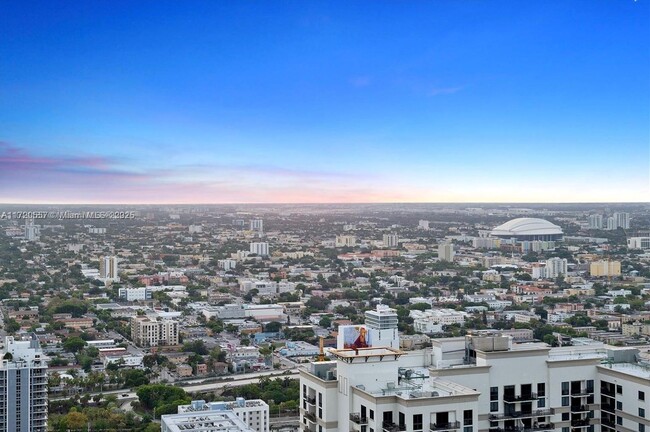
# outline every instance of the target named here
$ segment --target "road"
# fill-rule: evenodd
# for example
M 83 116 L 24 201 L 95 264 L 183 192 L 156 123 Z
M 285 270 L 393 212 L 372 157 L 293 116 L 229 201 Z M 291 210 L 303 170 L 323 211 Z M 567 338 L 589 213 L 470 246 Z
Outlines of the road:
M 234 380 L 227 380 L 205 383 L 204 380 L 197 380 L 184 383 L 180 383 L 176 386 L 183 388 L 186 392 L 197 392 L 221 389 L 225 387 L 231 387 L 257 383 L 261 377 L 268 376 L 272 378 L 295 378 L 299 375 L 298 368 L 281 371 L 268 371 L 244 374 L 237 375 L 233 375 Z M 122 389 L 103 392 L 104 396 L 113 394 L 118 396 L 118 403 L 122 404 L 128 401 L 137 399 L 136 391 Z M 51 401 L 71 399 L 70 397 L 52 398 Z M 92 396 L 100 394 L 100 392 L 88 393 Z

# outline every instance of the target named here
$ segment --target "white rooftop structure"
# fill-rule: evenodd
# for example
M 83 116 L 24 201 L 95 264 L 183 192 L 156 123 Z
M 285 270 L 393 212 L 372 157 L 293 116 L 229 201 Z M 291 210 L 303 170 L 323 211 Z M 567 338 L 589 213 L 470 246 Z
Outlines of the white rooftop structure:
M 203 411 L 178 414 L 165 415 L 161 416 L 161 432 L 179 432 L 183 431 L 202 432 L 255 432 L 250 428 L 232 411 L 224 410 L 226 411 Z
M 546 220 L 537 218 L 516 218 L 494 228 L 491 232 L 491 236 L 503 238 L 515 238 L 519 240 L 557 240 L 561 238 L 563 234 L 562 228 Z

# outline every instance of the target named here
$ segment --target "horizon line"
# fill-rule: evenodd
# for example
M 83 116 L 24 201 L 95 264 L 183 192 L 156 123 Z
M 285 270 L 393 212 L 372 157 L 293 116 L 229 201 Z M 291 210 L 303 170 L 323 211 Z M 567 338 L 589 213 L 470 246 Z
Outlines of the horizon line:
M 5 205 L 63 205 L 67 206 L 84 205 L 103 205 L 107 206 L 118 205 L 147 206 L 180 206 L 203 205 L 211 206 L 224 205 L 367 205 L 371 204 L 386 205 L 391 205 L 398 204 L 403 205 L 426 204 L 439 204 L 443 205 L 454 204 L 498 204 L 502 205 L 511 204 L 552 204 L 561 205 L 576 204 L 587 205 L 592 204 L 597 205 L 607 204 L 648 205 L 650 202 L 646 201 L 379 201 L 357 202 L 250 202 L 208 202 L 176 203 L 154 202 L 144 203 L 122 202 L 4 202 L 0 201 L 0 206 Z

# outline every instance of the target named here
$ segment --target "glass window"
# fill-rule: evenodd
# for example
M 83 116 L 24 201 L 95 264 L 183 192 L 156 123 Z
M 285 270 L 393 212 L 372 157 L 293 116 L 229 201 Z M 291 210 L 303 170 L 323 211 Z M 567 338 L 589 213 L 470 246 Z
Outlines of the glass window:
M 545 383 L 538 383 L 537 386 L 537 391 L 538 397 L 544 397 L 545 395 Z
M 498 402 L 490 402 L 490 412 L 497 412 L 499 408 L 499 406 Z
M 617 425 L 621 425 L 623 424 L 623 420 L 622 417 L 618 416 L 617 415 L 616 420 Z
M 473 410 L 464 410 L 463 415 L 463 421 L 465 425 L 472 425 L 473 423 Z
M 562 421 L 566 421 L 570 420 L 570 413 L 566 412 L 567 413 L 562 413 Z
M 638 391 L 638 399 L 644 401 L 645 399 L 645 395 L 644 391 Z
M 563 396 L 561 400 L 562 406 L 569 406 L 570 404 L 570 398 L 566 396 Z
M 545 398 L 540 398 L 542 399 L 538 399 L 537 406 L 538 404 L 538 408 L 542 408 L 545 407 Z
M 466 426 L 463 428 L 463 432 L 471 432 L 473 431 L 473 427 L 471 426 Z
M 421 414 L 414 414 L 413 417 L 413 424 L 414 430 L 422 430 L 423 428 L 423 415 Z
M 640 423 L 639 423 L 638 427 L 638 431 L 641 432 L 645 432 L 645 425 Z
M 563 427 L 562 430 L 562 432 L 569 432 L 569 427 Z
M 498 396 L 499 392 L 498 391 L 498 387 L 491 387 L 490 390 L 490 401 L 494 401 L 498 400 Z
M 562 382 L 561 385 L 562 395 L 568 395 L 569 393 L 569 387 L 570 383 L 568 382 Z
M 374 410 L 370 409 L 369 412 L 369 416 L 371 420 L 374 420 Z
M 618 394 L 622 394 L 622 386 L 620 385 L 616 385 L 616 393 Z
M 645 417 L 645 409 L 643 408 L 638 408 L 639 417 Z
M 616 404 L 616 409 L 619 410 L 623 410 L 623 406 L 622 401 L 617 401 Z

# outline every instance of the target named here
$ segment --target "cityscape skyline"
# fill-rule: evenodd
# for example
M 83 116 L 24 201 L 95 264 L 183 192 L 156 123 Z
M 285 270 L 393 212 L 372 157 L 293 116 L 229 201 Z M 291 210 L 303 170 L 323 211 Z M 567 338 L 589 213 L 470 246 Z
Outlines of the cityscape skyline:
M 475 2 L 356 4 L 235 4 L 158 2 L 156 8 L 125 2 L 80 5 L 34 2 L 2 5 L 2 22 L 9 36 L 0 45 L 0 57 L 6 59 L 0 74 L 0 203 L 102 204 L 379 203 L 403 202 L 424 203 L 552 203 L 646 202 L 650 194 L 650 61 L 648 54 L 650 1 L 521 4 L 507 1 L 487 5 Z

